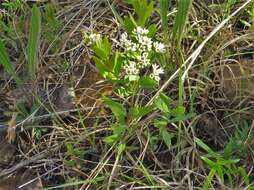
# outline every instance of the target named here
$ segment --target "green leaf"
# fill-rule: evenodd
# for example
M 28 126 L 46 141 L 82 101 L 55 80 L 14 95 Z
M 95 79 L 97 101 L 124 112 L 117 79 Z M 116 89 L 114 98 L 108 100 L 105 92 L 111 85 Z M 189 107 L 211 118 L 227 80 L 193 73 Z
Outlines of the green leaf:
M 200 139 L 196 137 L 195 136 L 195 141 L 199 147 L 200 147 L 206 151 L 209 155 L 215 155 L 216 153 L 207 145 Z
M 184 28 L 186 24 L 188 17 L 188 12 L 191 5 L 192 4 L 192 0 L 182 0 L 178 2 L 180 3 L 179 4 L 178 9 L 176 17 L 174 21 L 173 30 L 173 40 L 175 40 L 176 41 L 178 46 L 180 45 L 184 31 Z
M 224 185 L 224 175 L 223 168 L 219 165 L 217 165 L 216 168 L 216 170 L 220 179 L 221 179 L 221 181 Z
M 74 151 L 73 144 L 69 142 L 67 142 L 66 145 L 67 153 L 70 155 L 74 155 Z
M 235 164 L 239 162 L 241 160 L 239 159 L 230 159 L 226 160 L 222 159 L 224 160 L 220 160 L 219 159 L 218 164 L 222 165 L 226 165 Z
M 156 24 L 153 24 L 149 26 L 148 29 L 149 32 L 148 32 L 147 36 L 151 38 L 154 38 L 155 34 L 156 34 L 157 30 Z
M 233 179 L 231 173 L 232 175 L 232 171 L 231 170 L 229 171 L 225 171 L 225 175 L 228 177 L 226 177 L 228 182 L 229 182 L 229 186 L 231 186 L 232 188 L 233 184 Z
M 140 86 L 143 88 L 150 89 L 155 87 L 156 85 L 157 87 L 157 82 L 149 77 L 147 76 L 143 77 L 141 77 L 139 81 Z
M 169 8 L 169 1 L 171 0 L 160 0 L 160 14 L 162 23 L 162 27 L 165 39 L 168 39 L 169 32 L 168 29 L 169 29 L 168 22 L 168 18 L 167 16 Z
M 154 2 L 152 1 L 151 0 L 149 4 L 147 0 L 129 0 L 126 2 L 132 5 L 137 16 L 137 24 L 142 27 L 144 27 L 148 19 L 151 15 L 153 11 L 154 7 Z
M 123 105 L 110 99 L 111 98 L 103 97 L 103 100 L 106 105 L 109 106 L 109 107 L 113 113 L 116 118 L 121 122 L 123 122 L 124 121 L 127 114 L 127 112 Z
M 139 15 L 139 19 L 138 24 L 141 26 L 145 27 L 145 25 L 148 19 L 151 15 L 153 11 L 154 7 L 154 2 L 152 1 L 147 5 L 146 4 L 145 9 L 143 6 L 143 11 L 142 9 Z M 147 0 L 143 0 L 145 1 Z
M 127 128 L 127 126 L 126 125 L 116 124 L 112 124 L 111 127 L 113 131 L 113 135 L 114 134 L 118 136 L 121 136 L 125 131 Z
M 114 74 L 118 77 L 122 68 L 123 63 L 123 59 L 118 51 L 116 51 L 113 56 L 113 61 L 114 59 L 113 64 L 113 70 Z
M 109 72 L 105 72 L 103 75 L 103 77 L 111 81 L 117 81 L 118 80 L 118 76 L 117 78 L 113 73 Z
M 92 58 L 96 65 L 96 67 L 99 71 L 101 75 L 104 75 L 105 72 L 109 72 L 110 70 L 105 64 L 104 66 L 104 62 L 99 58 L 95 56 L 92 57 Z
M 111 48 L 111 44 L 108 39 L 109 38 L 105 37 L 101 40 L 103 41 L 103 46 L 105 53 L 107 56 L 108 58 L 110 54 L 112 49 Z
M 114 15 L 116 19 L 120 24 L 120 25 L 124 26 L 124 22 L 122 18 L 115 8 L 114 4 L 115 6 L 115 2 L 114 1 L 111 5 L 109 2 L 109 5 L 111 9 L 111 10 Z
M 246 186 L 248 186 L 250 184 L 250 180 L 248 174 L 245 169 L 246 168 L 240 167 L 238 169 L 239 173 L 241 176 Z
M 209 165 L 210 168 L 215 168 L 216 167 L 216 163 L 215 162 L 211 160 L 206 157 L 201 156 L 201 158 L 205 163 Z
M 171 140 L 174 136 L 174 135 L 170 133 L 165 129 L 167 128 L 162 128 L 160 132 L 162 136 L 163 140 L 167 146 L 169 148 L 170 148 L 172 144 L 171 145 Z
M 203 190 L 208 190 L 210 185 L 212 185 L 212 183 L 211 183 L 215 174 L 216 174 L 216 170 L 215 169 L 211 169 L 211 170 L 208 175 L 203 186 Z
M 92 49 L 97 57 L 105 61 L 106 60 L 108 59 L 107 55 L 103 49 L 103 47 L 100 47 L 96 45 L 94 45 L 93 44 Z
M 108 136 L 103 139 L 104 142 L 110 145 L 112 145 L 118 141 L 119 141 L 122 135 L 127 128 L 127 126 L 126 125 L 112 124 L 111 127 L 113 131 L 113 135 Z
M 118 139 L 119 136 L 115 134 L 112 135 L 108 136 L 103 139 L 103 141 L 107 144 L 112 145 L 119 140 Z
M 188 114 L 176 116 L 175 118 L 170 119 L 169 123 L 170 122 L 173 122 L 171 123 L 182 121 L 184 121 L 192 118 L 197 115 L 194 113 L 188 113 Z
M 136 27 L 136 23 L 133 23 L 133 19 L 134 20 L 132 16 L 131 15 L 130 13 L 128 18 L 127 16 L 125 17 L 124 18 L 124 25 L 125 29 L 129 35 L 130 34 L 131 34 L 135 27 Z
M 154 120 L 154 126 L 160 129 L 163 128 L 165 128 L 167 126 L 168 122 L 168 121 L 164 119 L 156 120 L 158 119 Z
M 104 63 L 101 59 L 95 56 L 92 57 L 92 58 L 95 63 L 96 67 L 101 75 L 106 79 L 110 80 L 111 81 L 115 81 L 119 79 L 115 74 L 111 72 L 111 68 L 110 68 L 106 65 Z
M 92 49 L 96 55 L 98 57 L 104 60 L 104 61 L 109 60 L 109 58 L 111 51 L 111 44 L 107 38 L 106 37 L 104 38 L 100 38 L 100 39 L 96 41 L 96 43 L 92 45 Z
M 167 70 L 168 70 L 168 72 L 175 70 L 176 66 L 176 65 L 173 64 L 171 59 L 169 55 L 170 54 L 164 53 L 156 53 L 155 56 L 161 66 Z
M 3 65 L 4 68 L 6 72 L 10 75 L 11 75 L 18 85 L 21 84 L 21 81 L 16 74 L 15 70 L 11 62 L 5 47 L 5 46 L 1 39 L 0 42 L 0 64 Z
M 170 112 L 169 104 L 171 100 L 170 99 L 169 97 L 162 93 L 161 93 L 158 98 L 154 101 L 155 106 L 159 109 L 164 113 L 169 114 Z
M 41 17 L 39 8 L 34 4 L 32 8 L 32 13 L 30 25 L 29 34 L 27 51 L 29 52 L 27 53 L 28 59 L 28 68 L 30 79 L 35 79 L 36 75 L 37 63 L 39 46 L 39 42 L 41 33 Z
M 135 107 L 130 109 L 130 114 L 133 118 L 137 118 L 142 117 L 146 115 L 152 111 L 154 107 L 155 106 L 148 106 L 146 107 Z
M 118 147 L 118 155 L 121 155 L 125 149 L 126 148 L 126 144 L 122 144 L 122 142 Z
M 233 151 L 233 145 L 232 138 L 226 145 L 224 149 L 223 157 L 227 159 L 231 157 L 232 157 Z
M 172 111 L 172 115 L 176 117 L 181 116 L 185 114 L 185 107 L 180 105 L 178 106 L 176 107 L 178 108 L 176 108 Z
M 21 115 L 24 117 L 27 117 L 29 115 L 29 111 L 28 111 L 24 101 L 17 101 L 16 104 L 15 108 L 19 113 Z

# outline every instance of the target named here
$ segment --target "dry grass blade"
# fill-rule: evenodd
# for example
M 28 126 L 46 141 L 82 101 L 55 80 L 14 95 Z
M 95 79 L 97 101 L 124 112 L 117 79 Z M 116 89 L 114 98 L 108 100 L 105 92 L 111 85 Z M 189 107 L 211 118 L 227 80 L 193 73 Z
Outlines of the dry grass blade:
M 13 113 L 11 120 L 8 122 L 7 137 L 8 142 L 11 143 L 15 141 L 16 137 L 16 121 L 17 113 Z
M 208 36 L 199 46 L 191 55 L 185 62 L 184 65 L 187 65 L 188 62 L 191 61 L 188 66 L 184 72 L 182 78 L 183 83 L 185 79 L 188 73 L 188 72 L 194 63 L 198 56 L 201 52 L 206 43 L 222 28 L 226 25 L 225 24 L 229 22 L 229 20 L 242 10 L 245 7 L 250 3 L 254 1 L 251 0 L 248 0 L 241 6 L 229 16 L 225 19 L 216 27 L 215 28 Z

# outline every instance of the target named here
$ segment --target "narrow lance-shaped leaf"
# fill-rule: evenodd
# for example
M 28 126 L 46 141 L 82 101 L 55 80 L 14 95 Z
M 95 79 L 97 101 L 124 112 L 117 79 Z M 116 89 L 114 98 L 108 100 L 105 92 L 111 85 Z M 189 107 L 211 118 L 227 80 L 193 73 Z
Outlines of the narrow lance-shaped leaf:
M 0 64 L 2 64 L 4 68 L 4 69 L 7 73 L 13 77 L 17 84 L 20 84 L 21 82 L 21 81 L 17 76 L 14 68 L 11 62 L 5 47 L 4 43 L 0 40 Z
M 212 168 L 207 177 L 205 181 L 202 189 L 204 190 L 208 190 L 210 185 L 211 187 L 212 185 L 212 181 L 214 177 L 214 176 L 216 173 L 216 169 Z
M 165 39 L 168 39 L 168 19 L 167 15 L 169 7 L 169 1 L 171 0 L 160 0 L 160 13 L 162 24 L 163 31 Z
M 195 136 L 195 141 L 199 147 L 200 147 L 206 151 L 209 155 L 212 155 L 217 156 L 217 154 L 219 158 L 219 155 L 215 152 L 207 145 L 200 139 L 196 137 Z
M 192 5 L 192 0 L 180 0 L 179 3 L 177 14 L 174 22 L 173 31 L 173 40 L 176 41 L 178 46 L 180 45 L 182 38 L 184 30 L 185 25 L 186 25 L 188 13 L 191 3 Z
M 111 4 L 108 2 L 112 12 L 114 15 L 116 19 L 120 24 L 120 25 L 124 26 L 124 22 L 122 18 L 115 8 L 115 2 L 114 2 Z
M 27 51 L 28 61 L 28 68 L 30 79 L 34 79 L 35 77 L 36 70 L 38 58 L 39 43 L 41 30 L 41 17 L 39 8 L 35 5 L 33 5 L 32 10 L 32 14 L 30 24 L 29 34 Z
M 171 146 L 171 140 L 174 136 L 174 135 L 170 133 L 165 129 L 167 128 L 161 128 L 160 131 L 162 138 L 164 142 L 167 146 L 169 149 Z

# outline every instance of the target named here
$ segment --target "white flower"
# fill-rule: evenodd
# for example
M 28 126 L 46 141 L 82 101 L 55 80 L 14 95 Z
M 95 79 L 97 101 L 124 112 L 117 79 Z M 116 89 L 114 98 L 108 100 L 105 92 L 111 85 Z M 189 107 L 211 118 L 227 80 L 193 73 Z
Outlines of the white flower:
M 149 53 L 146 52 L 142 53 L 143 54 L 137 56 L 137 60 L 139 61 L 140 65 L 137 65 L 141 68 L 144 68 L 151 65 L 151 62 L 149 58 L 148 59 L 148 54 Z
M 127 39 L 128 41 L 128 35 L 125 31 L 124 33 L 122 33 L 120 37 L 120 41 L 125 42 Z
M 153 42 L 152 42 L 151 38 L 150 38 L 146 36 L 141 36 L 137 38 L 140 45 L 141 50 L 144 51 L 150 51 L 152 50 L 152 46 Z
M 129 61 L 128 63 L 124 65 L 124 68 L 127 75 L 131 74 L 135 75 L 139 74 L 139 69 L 137 67 L 136 63 L 133 61 Z
M 128 40 L 128 34 L 125 32 L 121 34 L 120 39 L 120 45 L 124 47 L 127 46 L 125 45 L 130 43 L 130 40 Z
M 164 73 L 164 70 L 163 69 L 158 66 L 160 65 L 154 64 L 152 66 L 153 72 L 154 73 L 150 74 L 150 77 L 158 82 L 160 81 L 160 76 L 159 75 Z
M 145 28 L 143 28 L 139 26 L 133 30 L 132 34 L 129 35 L 125 32 L 121 35 L 119 41 L 120 41 L 120 45 L 124 50 L 123 54 L 126 59 L 124 66 L 125 74 L 125 78 L 129 80 L 130 81 L 135 81 L 139 80 L 140 76 L 140 71 L 143 69 L 148 68 L 152 65 L 152 72 L 150 75 L 150 77 L 158 82 L 160 81 L 160 75 L 164 73 L 163 69 L 158 65 L 156 64 L 152 64 L 152 60 L 151 61 L 149 57 L 151 50 L 155 51 L 159 53 L 163 53 L 167 50 L 165 50 L 165 46 L 163 43 L 159 42 L 153 42 L 152 38 L 148 37 L 147 35 L 150 31 Z
M 144 51 L 151 51 L 152 47 L 152 43 L 153 43 L 151 39 L 147 35 L 149 32 L 150 31 L 145 28 L 142 28 L 139 26 L 133 30 L 133 34 L 136 36 L 134 36 L 137 40 L 139 44 L 141 49 L 139 50 Z
M 159 53 L 165 53 L 166 49 L 165 51 L 165 45 L 163 43 L 159 42 L 154 42 L 153 45 L 155 49 L 156 52 Z
M 128 36 L 126 32 L 125 31 L 122 35 L 121 33 L 120 40 L 120 45 L 123 47 L 130 46 L 131 44 L 131 42 L 128 38 Z
M 128 63 L 124 65 L 124 68 L 126 73 L 126 77 L 129 78 L 130 81 L 134 81 L 139 79 L 138 73 L 139 75 L 139 69 L 137 68 L 137 64 L 133 61 L 129 61 Z
M 138 47 L 138 44 L 135 43 L 128 39 L 128 35 L 126 32 L 122 34 L 120 38 L 120 45 L 126 49 L 126 51 L 133 51 L 133 52 L 137 51 Z
M 137 51 L 139 47 L 138 44 L 134 43 L 132 43 L 130 47 L 129 45 L 129 48 L 126 50 L 130 51 L 135 52 Z
M 94 43 L 100 39 L 101 37 L 101 35 L 99 34 L 92 33 L 88 36 L 90 43 Z
M 145 28 L 142 28 L 139 26 L 133 30 L 133 34 L 138 35 L 136 36 L 147 35 L 149 32 L 150 31 Z

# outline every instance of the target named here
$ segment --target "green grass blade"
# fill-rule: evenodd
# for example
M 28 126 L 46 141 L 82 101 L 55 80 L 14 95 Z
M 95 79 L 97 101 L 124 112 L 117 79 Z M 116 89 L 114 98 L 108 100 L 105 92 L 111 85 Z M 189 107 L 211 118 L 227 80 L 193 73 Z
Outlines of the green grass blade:
M 121 26 L 124 26 L 124 22 L 122 18 L 115 8 L 115 2 L 112 3 L 112 4 L 107 0 L 108 3 L 110 7 L 112 12 L 114 15 L 114 16 L 118 22 L 119 22 Z
M 195 141 L 199 147 L 200 147 L 206 151 L 209 155 L 214 155 L 215 153 L 213 150 L 200 139 L 196 137 L 195 136 Z
M 211 186 L 212 186 L 212 182 L 214 175 L 215 177 L 216 171 L 215 169 L 211 169 L 211 170 L 208 175 L 205 181 L 202 189 L 204 190 L 208 190 L 210 185 Z
M 168 31 L 169 33 L 168 28 L 169 30 L 168 23 L 168 17 L 167 17 L 169 6 L 169 1 L 171 0 L 160 0 L 160 13 L 162 25 L 162 27 L 165 39 L 168 39 L 168 33 L 169 35 Z
M 37 64 L 37 59 L 39 46 L 39 42 L 41 29 L 41 17 L 39 8 L 35 5 L 33 5 L 32 11 L 32 15 L 31 17 L 29 34 L 28 45 L 28 50 L 27 48 L 28 54 L 28 70 L 30 79 L 35 79 L 36 68 Z
M 3 65 L 4 69 L 7 73 L 13 77 L 17 84 L 20 84 L 21 82 L 21 81 L 17 76 L 14 68 L 13 65 L 12 65 L 9 57 L 4 44 L 1 39 L 0 41 L 0 64 Z
M 192 0 L 180 0 L 179 3 L 177 14 L 174 22 L 173 31 L 173 40 L 176 41 L 178 46 L 180 45 L 184 31 L 184 28 L 186 24 L 188 17 L 188 15 L 189 9 L 192 3 Z

